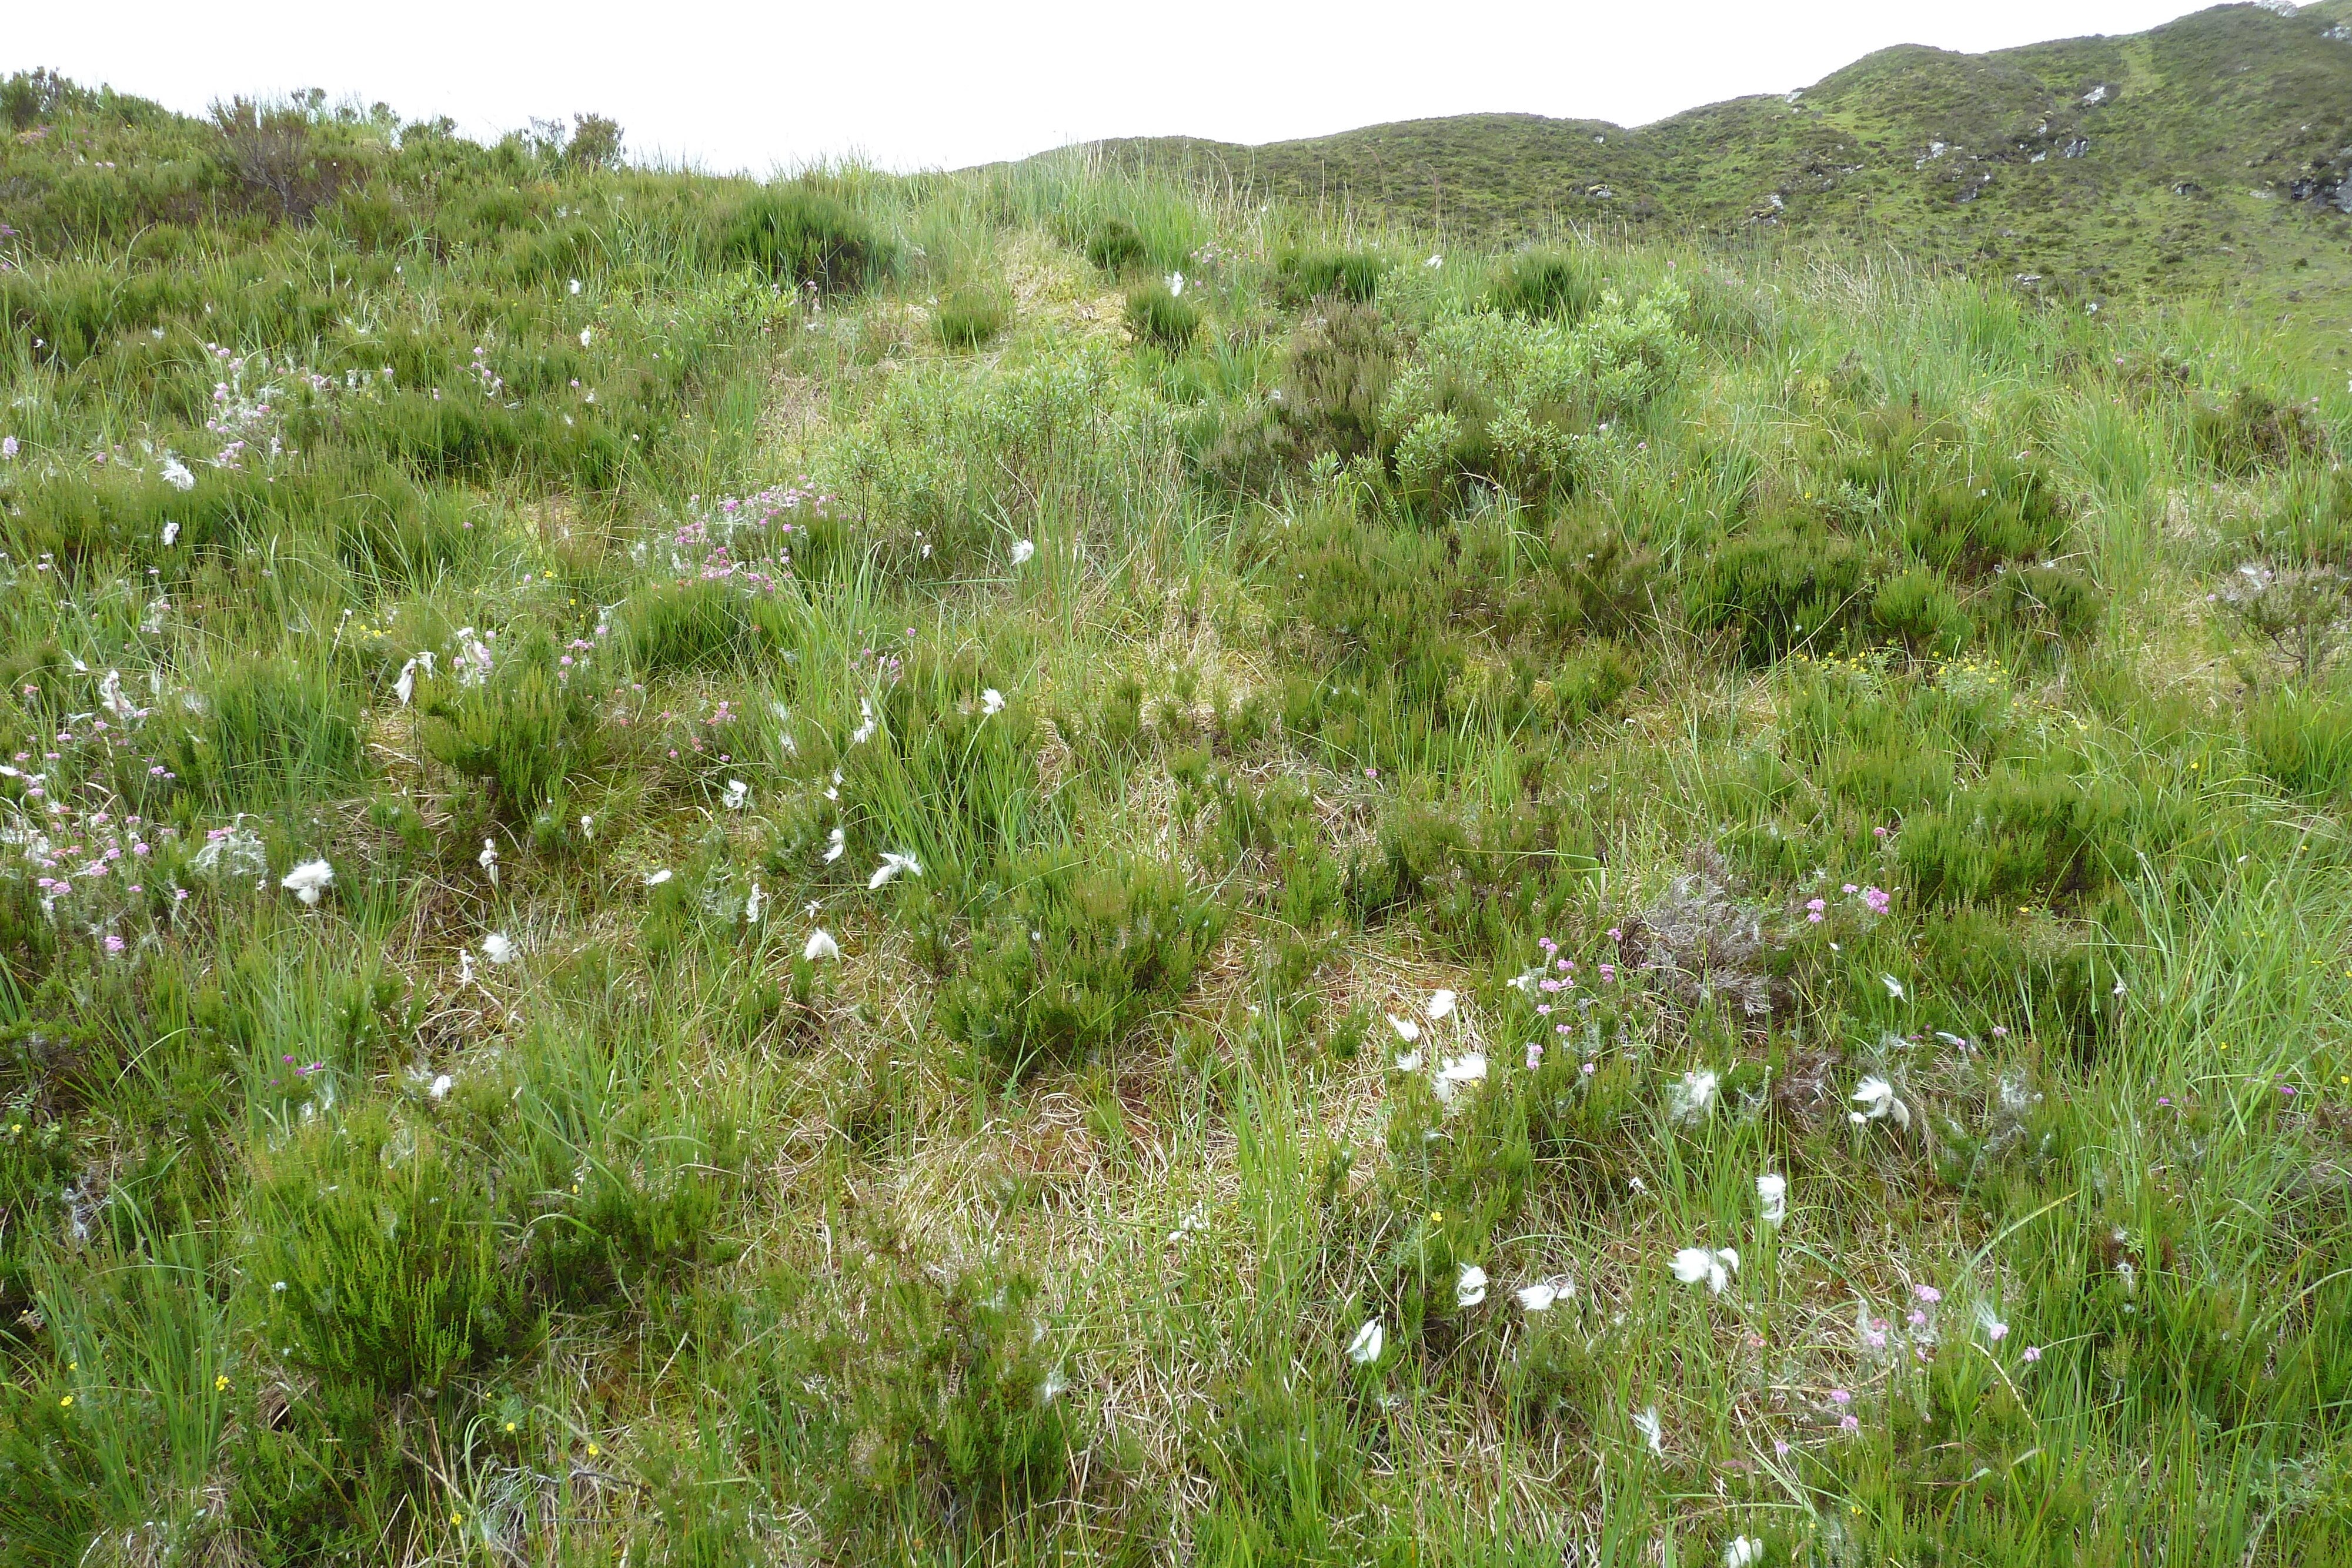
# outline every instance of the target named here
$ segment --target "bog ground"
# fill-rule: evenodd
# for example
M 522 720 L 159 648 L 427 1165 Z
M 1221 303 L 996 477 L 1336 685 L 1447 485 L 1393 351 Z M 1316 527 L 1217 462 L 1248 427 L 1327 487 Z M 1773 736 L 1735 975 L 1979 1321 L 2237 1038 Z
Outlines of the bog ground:
M 1867 250 L 1721 252 L 1554 233 L 1494 247 L 1059 160 L 952 176 L 824 172 L 765 184 L 618 167 L 616 129 L 593 119 L 491 146 L 308 99 L 194 120 L 38 76 L 0 89 L 0 1562 L 33 1563 L 2309 1563 L 2352 1555 L 2352 866 L 2347 865 L 2352 402 L 2332 339 L 2191 292 L 2087 308 Z

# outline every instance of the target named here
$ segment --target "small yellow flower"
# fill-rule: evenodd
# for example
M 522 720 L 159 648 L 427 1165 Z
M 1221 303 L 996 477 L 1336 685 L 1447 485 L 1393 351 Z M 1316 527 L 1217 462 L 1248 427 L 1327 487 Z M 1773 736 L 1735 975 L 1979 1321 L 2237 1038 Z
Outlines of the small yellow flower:
M 1442 1212 L 1433 1210 L 1430 1216 L 1431 1223 L 1440 1223 L 1444 1219 Z
M 215 1380 L 214 1386 L 215 1392 L 226 1392 L 228 1388 L 231 1381 L 224 1375 L 217 1375 Z
M 586 1445 L 586 1455 L 592 1458 L 597 1458 L 601 1451 L 598 1445 L 593 1441 Z
M 450 1517 L 450 1523 L 454 1526 L 461 1525 L 463 1521 L 462 1515 L 454 1511 Z
M 504 1424 L 504 1431 L 508 1434 L 513 1434 L 517 1429 L 517 1423 L 509 1421 Z
M 74 1396 L 70 1395 L 66 1395 L 59 1400 L 60 1408 L 70 1408 L 74 1403 Z

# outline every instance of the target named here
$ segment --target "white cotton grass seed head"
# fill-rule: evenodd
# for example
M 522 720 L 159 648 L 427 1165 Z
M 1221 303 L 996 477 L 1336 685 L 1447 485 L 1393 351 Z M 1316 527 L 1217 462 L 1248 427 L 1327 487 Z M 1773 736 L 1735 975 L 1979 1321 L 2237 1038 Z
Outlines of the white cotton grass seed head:
M 870 876 L 867 885 L 868 891 L 877 891 L 903 873 L 918 877 L 923 874 L 922 867 L 913 854 L 898 852 L 886 852 L 882 857 L 882 863 Z
M 1011 565 L 1017 567 L 1024 565 L 1035 555 L 1035 544 L 1031 540 L 1024 538 L 1014 542 L 1008 552 Z
M 437 1102 L 443 1100 L 446 1097 L 453 1086 L 453 1080 L 450 1074 L 443 1073 L 434 1078 L 427 1089 L 428 1099 Z
M 297 864 L 281 882 L 281 887 L 295 894 L 299 900 L 307 906 L 314 906 L 319 904 L 322 892 L 332 881 L 333 872 L 331 864 L 323 859 L 314 859 Z
M 1454 1012 L 1458 1000 L 1457 994 L 1452 989 L 1440 988 L 1433 992 L 1425 1009 L 1426 1015 L 1432 1020 L 1441 1020 Z
M 1643 1439 L 1644 1445 L 1652 1454 L 1663 1457 L 1663 1429 L 1661 1418 L 1655 1406 L 1646 1407 L 1633 1417 L 1634 1425 Z
M 1380 1319 L 1374 1318 L 1362 1324 L 1352 1338 L 1347 1349 L 1348 1357 L 1357 1365 L 1368 1365 L 1379 1361 L 1384 1343 L 1384 1328 Z
M 845 830 L 837 826 L 829 832 L 826 849 L 822 857 L 824 862 L 829 863 L 839 859 L 845 852 Z
M 1906 988 L 1901 980 L 1890 974 L 1882 974 L 1880 977 L 1890 997 L 1898 1000 L 1904 999 L 1906 995 Z
M 1685 1284 L 1705 1284 L 1711 1293 L 1718 1295 L 1723 1293 L 1739 1265 L 1739 1254 L 1733 1249 L 1708 1249 L 1701 1246 L 1676 1250 L 1671 1260 L 1670 1267 L 1675 1278 Z
M 504 933 L 494 932 L 485 936 L 482 946 L 484 956 L 493 964 L 504 966 L 514 962 L 520 956 L 519 946 Z
M 1488 1291 L 1488 1279 L 1483 1268 L 1474 1264 L 1462 1265 L 1458 1274 L 1455 1291 L 1455 1301 L 1457 1308 L 1466 1309 L 1483 1303 Z
M 1575 1290 L 1574 1281 L 1563 1275 L 1519 1287 L 1514 1293 L 1523 1310 L 1528 1312 L 1541 1312 L 1549 1311 L 1559 1302 L 1571 1299 Z
M 1392 1013 L 1387 1015 L 1388 1020 L 1400 1039 L 1410 1044 L 1419 1040 L 1422 1033 L 1421 1025 L 1416 1021 Z
M 1862 1109 L 1849 1113 L 1850 1121 L 1858 1126 L 1873 1120 L 1892 1119 L 1899 1128 L 1907 1130 L 1911 1116 L 1910 1111 L 1885 1078 L 1873 1074 L 1864 1078 L 1851 1097 Z
M 1760 1539 L 1741 1535 L 1735 1538 L 1726 1548 L 1723 1560 L 1726 1568 L 1756 1568 L 1764 1562 L 1765 1545 Z
M 644 880 L 647 887 L 660 886 L 669 882 L 675 874 L 671 869 L 664 868 L 646 875 Z
M 1767 1173 L 1757 1176 L 1756 1186 L 1762 1221 L 1769 1226 L 1778 1227 L 1785 1222 L 1788 1212 L 1788 1185 L 1785 1177 L 1776 1174 Z
M 1709 1113 L 1717 1096 L 1720 1078 L 1711 1070 L 1700 1069 L 1687 1073 L 1669 1090 L 1669 1114 L 1676 1123 L 1688 1123 L 1702 1120 Z
M 840 956 L 840 949 L 836 941 L 828 931 L 820 928 L 811 933 L 804 946 L 803 956 L 806 961 L 814 963 L 823 960 L 837 959 Z
M 992 687 L 982 690 L 981 700 L 982 716 L 992 716 L 1003 712 L 1006 705 L 1004 695 L 999 689 Z
M 740 811 L 748 806 L 751 800 L 751 789 L 748 782 L 739 779 L 729 779 L 721 797 L 721 805 L 729 810 Z

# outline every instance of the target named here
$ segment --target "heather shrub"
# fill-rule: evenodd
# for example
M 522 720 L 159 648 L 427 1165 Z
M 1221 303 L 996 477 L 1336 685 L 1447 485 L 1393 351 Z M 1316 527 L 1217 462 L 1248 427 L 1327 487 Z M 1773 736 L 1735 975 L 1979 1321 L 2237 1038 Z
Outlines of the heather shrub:
M 1003 291 L 973 284 L 957 288 L 942 299 L 934 319 L 934 330 L 942 344 L 951 349 L 971 350 L 983 346 L 1003 332 L 1012 320 L 1013 313 L 1009 298 Z
M 2241 387 L 2225 402 L 2201 402 L 2191 413 L 2191 440 L 2197 457 L 2216 472 L 2231 476 L 2242 476 L 2320 455 L 2326 445 L 2325 431 L 2313 408 L 2284 402 L 2251 387 Z
M 1113 216 L 1101 219 L 1086 236 L 1084 246 L 1086 255 L 1094 265 L 1114 274 L 1121 273 L 1148 260 L 1148 246 L 1144 238 L 1132 225 L 1123 218 Z
M 1189 344 L 1201 325 L 1202 317 L 1198 307 L 1176 294 L 1166 281 L 1153 281 L 1131 289 L 1127 296 L 1123 321 L 1133 340 L 1171 352 L 1180 351 Z
M 1932 904 L 2026 898 L 2044 902 L 2077 897 L 2098 887 L 2116 873 L 2131 810 L 2130 793 L 2115 780 L 2071 774 L 2049 764 L 2003 763 L 1936 809 L 1906 821 L 1899 843 L 1900 862 L 1921 901 Z
M 1732 633 L 1743 660 L 1764 665 L 1796 647 L 1833 648 L 1857 612 L 1864 579 L 1864 561 L 1854 547 L 1810 514 L 1780 510 L 1755 519 L 1715 546 L 1691 575 L 1687 594 L 1688 613 L 1696 628 Z
M 1277 291 L 1284 304 L 1295 308 L 1326 298 L 1362 304 L 1371 301 L 1377 295 L 1384 264 L 1381 258 L 1370 253 L 1318 250 L 1286 252 L 1276 263 Z
M 1953 654 L 1968 643 L 1973 630 L 1969 618 L 1948 586 L 1933 571 L 1916 568 L 1876 585 L 1870 609 L 1871 621 L 1879 634 L 1898 643 L 1913 656 Z
M 719 236 L 720 250 L 730 260 L 752 266 L 772 278 L 792 286 L 813 285 L 824 292 L 854 292 L 868 286 L 891 269 L 895 257 L 892 246 L 873 223 L 836 196 L 803 183 L 791 183 L 761 189 L 725 219 Z
M 1526 316 L 1560 319 L 1573 325 L 1599 305 L 1604 287 L 1591 263 L 1581 255 L 1551 251 L 1522 252 L 1499 267 L 1488 298 L 1496 310 Z
M 945 1285 L 912 1270 L 888 1289 L 883 1359 L 861 1377 L 860 1426 L 877 1458 L 867 1470 L 867 1486 L 891 1495 L 940 1529 L 981 1534 L 1003 1529 L 1034 1507 L 1073 1490 L 1073 1460 L 1085 1446 L 1076 1406 L 1057 1386 L 1067 1381 L 1048 1307 L 1034 1280 L 1024 1272 L 986 1266 L 967 1270 Z
M 1906 500 L 1898 494 L 1906 543 L 1919 559 L 1940 572 L 1963 579 L 1979 577 L 2005 563 L 2034 559 L 2055 552 L 2066 534 L 2067 517 L 2043 470 L 2035 466 L 1987 462 L 1977 465 L 1977 471 L 1929 488 Z
M 975 1067 L 1014 1082 L 1047 1067 L 1063 1067 L 1118 1049 L 1140 1027 L 1178 1002 L 1223 928 L 1224 910 L 1212 895 L 1189 888 L 1181 869 L 1141 857 L 1115 856 L 1090 864 L 1073 856 L 1048 854 L 1018 864 L 973 919 L 969 958 L 940 998 L 942 1028 L 971 1052 Z
M 367 1448 L 381 1439 L 383 1401 L 400 1395 L 434 1396 L 453 1375 L 520 1346 L 534 1329 L 531 1307 L 514 1271 L 478 1163 L 445 1147 L 429 1128 L 395 1124 L 382 1108 L 316 1124 L 265 1161 L 257 1202 L 253 1278 L 265 1283 L 289 1353 L 318 1382 L 325 1414 L 347 1441 Z
M 215 676 L 196 712 L 168 710 L 160 716 L 155 742 L 164 768 L 176 777 L 176 789 L 217 808 L 251 810 L 314 789 L 344 790 L 357 786 L 366 763 L 356 706 L 337 682 L 331 667 L 278 655 L 233 666 Z
M 459 775 L 486 786 L 492 808 L 509 821 L 524 821 L 566 798 L 568 778 L 593 768 L 600 749 L 593 699 L 584 682 L 568 676 L 552 640 L 541 634 L 499 659 L 483 648 L 477 664 L 461 648 L 448 674 L 436 680 L 421 703 L 426 752 Z
M 1380 412 L 1393 382 L 1402 349 L 1386 318 L 1374 307 L 1330 301 L 1298 323 L 1286 346 L 1280 382 L 1264 402 L 1229 423 L 1203 460 L 1206 470 L 1226 485 L 1258 494 L 1271 493 L 1282 481 L 1327 454 L 1344 461 L 1372 453 L 1381 438 Z

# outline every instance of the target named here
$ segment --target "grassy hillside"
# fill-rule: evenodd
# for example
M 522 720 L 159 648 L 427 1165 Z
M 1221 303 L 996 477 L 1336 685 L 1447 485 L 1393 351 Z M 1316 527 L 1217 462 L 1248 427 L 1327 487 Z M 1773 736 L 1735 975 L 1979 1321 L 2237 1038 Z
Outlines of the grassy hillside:
M 2352 674 L 2351 394 L 2324 346 L 2220 306 L 2085 313 L 1919 267 L 1746 260 L 1659 240 L 1492 253 L 1060 161 L 923 180 L 837 172 L 766 186 L 618 168 L 593 116 L 493 145 L 307 100 L 194 120 L 42 77 L 0 92 L 0 1563 L 2340 1563 L 2352 1550 Z
M 2082 305 L 2200 291 L 2330 334 L 2341 358 L 2352 353 L 2352 4 L 2333 0 L 2286 16 L 2247 3 L 2216 6 L 2138 36 L 2068 40 L 1975 57 L 1910 46 L 1874 53 L 1797 94 L 1734 99 L 1632 130 L 1601 121 L 1490 114 L 1408 122 L 1253 148 L 1178 138 L 1102 144 L 1119 163 L 1250 183 L 1297 204 L 1362 210 L 1503 244 L 1570 225 L 1614 235 L 1880 246 Z

